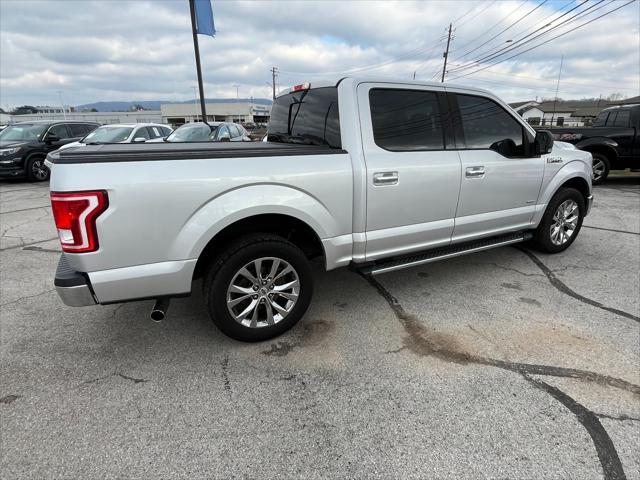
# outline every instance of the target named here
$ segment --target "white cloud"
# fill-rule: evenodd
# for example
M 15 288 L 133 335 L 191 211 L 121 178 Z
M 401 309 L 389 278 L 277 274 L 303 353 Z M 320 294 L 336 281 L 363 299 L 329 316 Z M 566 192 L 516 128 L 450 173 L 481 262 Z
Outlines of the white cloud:
M 344 72 L 392 76 L 410 80 L 415 70 L 418 79 L 440 78 L 445 27 L 451 22 L 471 11 L 457 23 L 451 49 L 451 69 L 469 62 L 509 40 L 517 40 L 580 3 L 547 2 L 496 39 L 466 57 L 462 55 L 493 36 L 540 4 L 536 1 L 506 1 L 352 2 L 304 1 L 226 2 L 212 1 L 218 34 L 215 39 L 199 36 L 207 97 L 235 97 L 238 83 L 241 96 L 270 97 L 270 66 L 277 65 L 280 70 L 279 85 L 285 86 L 320 77 L 335 77 Z M 118 1 L 20 1 L 0 0 L 0 105 L 57 103 L 57 90 L 63 90 L 66 102 L 76 104 L 102 100 L 193 99 L 195 67 L 187 0 Z M 640 94 L 639 6 L 638 2 L 539 48 L 457 82 L 485 87 L 511 100 L 554 94 L 560 56 L 565 57 L 560 96 L 571 98 L 621 92 L 631 96 Z M 624 3 L 619 1 L 584 19 L 588 19 Z M 501 25 L 493 26 L 510 13 Z M 599 6 L 590 0 L 587 6 Z

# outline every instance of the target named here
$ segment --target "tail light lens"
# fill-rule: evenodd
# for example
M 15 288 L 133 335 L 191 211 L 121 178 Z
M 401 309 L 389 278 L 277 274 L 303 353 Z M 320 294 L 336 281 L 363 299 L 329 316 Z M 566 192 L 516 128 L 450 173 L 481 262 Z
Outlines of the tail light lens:
M 80 253 L 93 252 L 99 248 L 96 226 L 96 218 L 108 208 L 108 196 L 106 191 L 99 191 L 65 192 L 51 192 L 51 199 L 53 214 L 58 233 L 63 251 L 73 253 Z

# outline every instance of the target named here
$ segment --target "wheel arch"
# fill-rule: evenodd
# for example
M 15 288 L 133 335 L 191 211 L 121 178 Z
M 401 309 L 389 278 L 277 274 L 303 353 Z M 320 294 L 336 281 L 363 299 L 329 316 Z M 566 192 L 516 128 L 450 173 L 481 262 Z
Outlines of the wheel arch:
M 301 249 L 307 258 L 312 258 L 325 255 L 324 245 L 317 233 L 309 224 L 294 216 L 280 213 L 263 213 L 245 217 L 234 222 L 223 228 L 210 239 L 199 254 L 193 276 L 194 279 L 202 277 L 207 267 L 213 260 L 217 252 L 226 244 L 244 235 L 252 233 L 270 233 L 286 239 Z

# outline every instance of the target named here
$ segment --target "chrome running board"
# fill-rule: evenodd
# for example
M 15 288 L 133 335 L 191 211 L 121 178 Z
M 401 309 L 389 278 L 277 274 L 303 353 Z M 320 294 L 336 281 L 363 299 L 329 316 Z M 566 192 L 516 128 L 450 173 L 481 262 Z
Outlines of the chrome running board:
M 431 250 L 423 253 L 400 257 L 390 260 L 385 260 L 362 267 L 357 270 L 364 274 L 376 275 L 425 264 L 476 252 L 522 242 L 529 240 L 534 236 L 529 232 L 517 232 L 519 233 L 498 236 L 479 240 L 452 245 L 448 247 Z

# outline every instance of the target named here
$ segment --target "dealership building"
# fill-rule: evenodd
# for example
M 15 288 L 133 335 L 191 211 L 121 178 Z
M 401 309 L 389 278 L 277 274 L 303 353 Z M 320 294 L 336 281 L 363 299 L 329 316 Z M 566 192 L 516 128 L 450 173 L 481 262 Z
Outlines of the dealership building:
M 160 110 L 148 110 L 121 112 L 81 112 L 57 109 L 57 111 L 47 108 L 34 114 L 12 115 L 6 115 L 5 123 L 12 123 L 39 120 L 63 120 L 96 122 L 102 124 L 131 123 L 161 123 L 171 125 L 175 127 L 187 123 L 202 121 L 200 103 L 191 102 L 189 103 L 161 104 Z M 207 121 L 224 121 L 240 123 L 249 123 L 264 124 L 268 122 L 272 105 L 264 105 L 251 102 L 212 102 L 206 104 Z
M 240 123 L 255 123 L 260 124 L 268 122 L 272 106 L 268 105 L 257 104 L 250 102 L 213 102 L 206 104 L 207 121 L 222 121 Z M 161 109 L 162 122 L 172 125 L 177 126 L 187 123 L 202 121 L 201 108 L 199 103 L 192 102 L 188 103 L 162 104 Z

